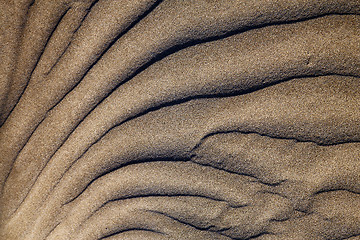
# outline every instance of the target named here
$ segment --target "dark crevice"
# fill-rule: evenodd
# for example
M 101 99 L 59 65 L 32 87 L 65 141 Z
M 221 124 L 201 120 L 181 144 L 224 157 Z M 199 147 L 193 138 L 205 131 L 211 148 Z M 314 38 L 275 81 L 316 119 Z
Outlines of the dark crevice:
M 29 5 L 28 9 L 29 9 L 34 5 L 35 1 L 36 0 L 32 0 L 32 1 Z
M 61 16 L 53 29 L 47 39 L 45 44 L 44 45 L 40 55 L 35 64 L 31 72 L 28 80 L 20 96 L 12 109 L 6 118 L 5 122 L 20 101 L 21 97 L 24 93 L 28 86 L 34 72 L 39 63 L 48 44 L 53 34 L 68 11 L 69 11 L 70 8 L 69 8 L 65 10 L 65 11 Z M 30 135 L 25 142 L 16 155 L 14 159 L 11 163 L 11 166 L 9 171 L 5 179 L 5 182 L 3 183 L 7 183 L 6 182 L 12 170 L 17 158 L 26 145 L 29 140 L 39 125 L 40 125 L 44 118 L 35 126 L 35 127 L 33 131 L 32 131 Z M 4 184 L 2 188 L 2 192 L 5 185 L 5 184 Z
M 180 223 L 187 225 L 191 227 L 200 231 L 207 231 L 216 233 L 221 235 L 225 236 L 227 235 L 222 234 L 221 231 L 212 230 L 211 228 L 214 226 L 204 227 L 200 227 L 181 220 L 170 215 L 159 211 L 153 210 L 148 210 L 144 209 L 144 211 L 153 213 L 157 214 L 162 215 Z M 226 228 L 226 230 L 232 229 L 230 228 Z
M 103 237 L 99 238 L 99 240 L 103 240 L 103 239 L 105 240 L 110 237 L 121 234 L 122 233 L 132 231 L 145 231 L 155 233 L 162 235 L 167 235 L 164 233 L 156 230 L 145 228 L 131 228 L 124 230 L 115 232 L 115 233 L 110 234 Z
M 222 168 L 211 164 L 207 164 L 196 162 L 198 161 L 191 160 L 191 162 L 192 162 L 199 165 L 207 167 L 210 167 L 214 169 L 223 171 L 230 174 L 234 174 L 238 176 L 245 176 L 251 178 L 255 179 L 254 180 L 250 180 L 249 183 L 259 183 L 270 187 L 274 187 L 279 186 L 283 183 L 287 181 L 288 180 L 280 180 L 274 183 L 269 182 L 265 182 L 260 179 L 260 178 L 253 174 L 242 172 L 238 172 L 227 169 Z M 275 194 L 277 193 L 269 192 L 267 193 L 271 193 Z M 192 155 L 192 158 L 196 156 L 194 155 Z
M 22 25 L 21 30 L 21 40 L 24 40 L 24 35 L 23 35 L 25 27 L 28 25 L 29 14 L 32 8 L 35 3 L 35 0 L 32 0 L 29 4 L 26 11 L 25 16 L 25 24 Z
M 49 72 L 52 72 L 53 68 L 56 66 L 63 56 L 68 49 L 71 43 L 71 42 L 70 40 L 62 52 L 51 67 L 50 68 L 44 75 L 47 76 L 51 73 Z
M 336 188 L 334 189 L 323 189 L 314 193 L 313 195 L 317 195 L 319 194 L 333 192 L 340 191 L 344 191 L 354 194 L 356 194 L 358 198 L 358 195 L 360 195 L 360 192 L 357 192 L 349 189 L 343 188 Z
M 285 199 L 291 200 L 290 199 L 290 198 L 285 195 L 279 193 L 274 191 L 268 190 L 260 190 L 262 191 L 257 191 L 257 193 L 264 194 L 270 194 L 279 196 Z
M 204 195 L 188 194 L 158 194 L 152 193 L 154 194 L 140 194 L 132 196 L 129 196 L 121 198 L 112 199 L 105 202 L 95 211 L 99 211 L 102 208 L 109 203 L 119 201 L 133 199 L 138 198 L 161 197 L 197 197 L 202 198 L 213 201 L 220 202 L 225 202 L 229 207 L 234 208 L 241 208 L 250 206 L 246 204 L 237 206 L 232 206 L 231 203 L 226 202 L 225 200 L 212 197 Z
M 59 225 L 60 225 L 61 222 L 58 222 L 47 234 L 44 238 L 45 239 L 47 239 L 51 234 L 57 227 Z
M 164 197 L 197 197 L 207 199 L 212 201 L 221 202 L 225 202 L 232 208 L 237 208 L 246 207 L 250 205 L 233 206 L 232 207 L 230 203 L 228 203 L 224 200 L 208 196 L 203 195 L 189 194 L 157 194 L 153 193 L 155 194 L 142 194 L 144 195 L 139 194 L 137 195 L 120 198 L 113 199 L 109 200 L 100 206 L 97 210 L 97 211 L 103 207 L 107 204 L 113 202 L 126 200 L 138 198 L 142 198 L 159 197 L 159 198 Z
M 299 217 L 299 218 L 313 214 L 313 212 L 310 212 L 308 209 L 296 208 L 294 210 L 299 213 L 304 215 L 302 216 Z
M 84 15 L 76 29 L 74 31 L 73 35 L 75 35 L 75 34 L 79 29 L 82 25 L 88 15 L 91 11 L 94 6 L 100 1 L 98 0 L 96 0 L 92 2 L 90 6 L 86 9 L 86 14 Z
M 349 236 L 339 239 L 340 240 L 344 240 L 349 239 L 360 236 L 360 233 L 356 233 L 358 234 L 353 234 Z

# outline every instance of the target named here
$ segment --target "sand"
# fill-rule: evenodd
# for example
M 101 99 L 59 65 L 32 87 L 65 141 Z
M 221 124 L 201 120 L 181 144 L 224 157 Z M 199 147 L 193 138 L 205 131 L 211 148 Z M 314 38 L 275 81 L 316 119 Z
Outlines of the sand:
M 3 1 L 0 5 L 2 13 L 0 17 L 0 77 L 0 240 L 68 239 L 349 239 L 356 240 L 360 234 L 360 163 L 360 63 L 360 2 L 356 0 L 296 1 L 281 0 L 239 1 L 232 0 L 196 1 L 169 0 L 23 1 Z

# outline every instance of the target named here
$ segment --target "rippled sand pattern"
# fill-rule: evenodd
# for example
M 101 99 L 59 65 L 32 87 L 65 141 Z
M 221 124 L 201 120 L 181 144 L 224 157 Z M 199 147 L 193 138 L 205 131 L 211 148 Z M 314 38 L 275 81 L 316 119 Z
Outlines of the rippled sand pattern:
M 0 240 L 6 240 L 191 239 L 322 240 L 360 240 L 360 0 L 72 0 L 2 0 L 0 7 Z

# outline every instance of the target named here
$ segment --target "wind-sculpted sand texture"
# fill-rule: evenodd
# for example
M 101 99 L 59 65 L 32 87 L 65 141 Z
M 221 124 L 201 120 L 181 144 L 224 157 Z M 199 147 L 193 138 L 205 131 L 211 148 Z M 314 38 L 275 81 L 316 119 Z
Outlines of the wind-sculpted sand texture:
M 5 0 L 0 3 L 0 58 L 0 155 L 0 240 L 135 239 L 195 239 L 322 240 L 360 240 L 360 0 L 354 0 L 185 0 L 53 0 Z

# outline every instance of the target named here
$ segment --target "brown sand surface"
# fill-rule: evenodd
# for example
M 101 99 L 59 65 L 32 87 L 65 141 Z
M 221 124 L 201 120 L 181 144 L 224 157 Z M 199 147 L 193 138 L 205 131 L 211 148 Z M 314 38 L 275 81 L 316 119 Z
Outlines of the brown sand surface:
M 354 0 L 118 0 L 5 0 L 0 2 L 0 240 L 81 239 L 241 239 L 275 240 L 296 239 L 302 240 L 359 239 L 360 232 L 360 0 Z

